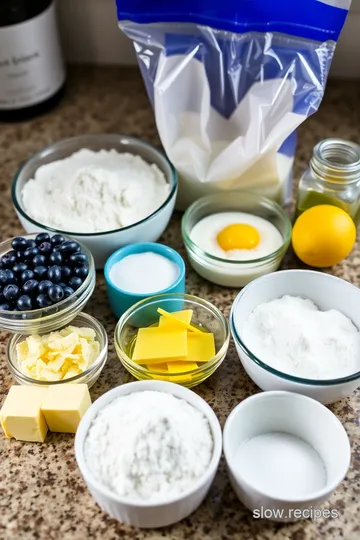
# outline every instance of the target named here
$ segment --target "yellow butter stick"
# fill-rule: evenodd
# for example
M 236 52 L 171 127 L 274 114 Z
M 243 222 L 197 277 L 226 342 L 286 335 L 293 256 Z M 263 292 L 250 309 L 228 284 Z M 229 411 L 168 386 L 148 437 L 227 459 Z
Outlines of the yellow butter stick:
M 167 312 L 161 308 L 158 308 L 157 311 L 159 314 L 170 319 L 173 323 L 175 323 L 179 326 L 192 332 L 202 334 L 203 332 L 194 327 L 179 319 L 173 315 Z

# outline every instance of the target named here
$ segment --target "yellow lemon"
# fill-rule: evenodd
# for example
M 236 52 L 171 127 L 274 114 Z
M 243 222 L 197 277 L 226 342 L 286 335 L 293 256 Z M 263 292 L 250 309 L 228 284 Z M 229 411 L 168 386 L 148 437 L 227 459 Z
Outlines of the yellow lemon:
M 309 266 L 318 267 L 328 267 L 337 264 L 349 255 L 354 245 L 356 238 L 356 228 L 352 219 L 345 211 L 337 207 L 330 205 L 317 205 L 303 212 L 297 219 L 293 228 L 292 239 L 292 244 L 295 252 L 299 259 Z

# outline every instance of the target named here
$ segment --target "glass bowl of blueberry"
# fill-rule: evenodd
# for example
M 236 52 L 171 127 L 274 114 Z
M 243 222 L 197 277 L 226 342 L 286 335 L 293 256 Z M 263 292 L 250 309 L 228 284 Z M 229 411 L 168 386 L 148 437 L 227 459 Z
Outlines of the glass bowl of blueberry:
M 81 244 L 59 234 L 40 233 L 10 239 L 0 243 L 0 328 L 9 332 L 26 334 L 51 332 L 71 322 L 84 307 L 92 294 L 95 286 L 96 276 L 93 257 L 89 250 Z

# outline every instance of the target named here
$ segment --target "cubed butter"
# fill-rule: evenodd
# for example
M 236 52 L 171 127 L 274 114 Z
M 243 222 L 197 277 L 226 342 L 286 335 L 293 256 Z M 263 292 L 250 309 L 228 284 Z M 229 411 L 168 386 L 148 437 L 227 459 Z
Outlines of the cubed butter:
M 207 333 L 203 332 L 198 334 L 188 332 L 188 351 L 187 360 L 193 362 L 200 362 L 198 363 L 206 362 L 210 360 L 214 357 L 216 353 L 214 337 L 213 333 Z
M 41 407 L 42 412 L 50 431 L 56 432 L 75 433 L 79 424 L 81 419 L 91 404 L 91 400 L 87 384 L 60 384 L 49 387 Z
M 187 333 L 186 329 L 173 331 L 156 327 L 151 327 L 147 328 L 140 328 L 137 335 L 132 360 L 139 363 L 146 364 L 164 363 L 172 359 L 180 360 L 187 357 Z
M 19 386 L 15 385 L 11 387 L 0 412 L 1 424 L 6 436 L 20 441 L 39 442 L 44 442 L 48 428 L 43 414 L 41 410 L 42 403 L 47 393 L 47 388 L 40 388 L 32 386 Z
M 182 322 L 187 325 L 191 325 L 190 324 L 192 318 L 193 310 L 184 310 L 180 311 L 171 313 L 177 320 Z M 159 319 L 159 326 L 165 328 L 175 330 L 179 328 L 179 324 L 175 321 L 163 315 L 161 315 Z M 183 327 L 180 325 L 181 329 Z

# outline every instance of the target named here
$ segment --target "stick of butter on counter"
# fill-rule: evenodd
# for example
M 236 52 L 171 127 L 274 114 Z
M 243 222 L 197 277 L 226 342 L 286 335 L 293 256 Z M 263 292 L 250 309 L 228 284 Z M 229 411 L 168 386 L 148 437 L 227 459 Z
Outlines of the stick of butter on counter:
M 25 386 L 15 385 L 11 387 L 0 412 L 1 425 L 7 438 L 14 438 L 19 441 L 44 442 L 48 429 L 58 432 L 75 433 L 82 417 L 91 404 L 91 400 L 87 384 L 61 384 L 44 388 L 32 386 Z

